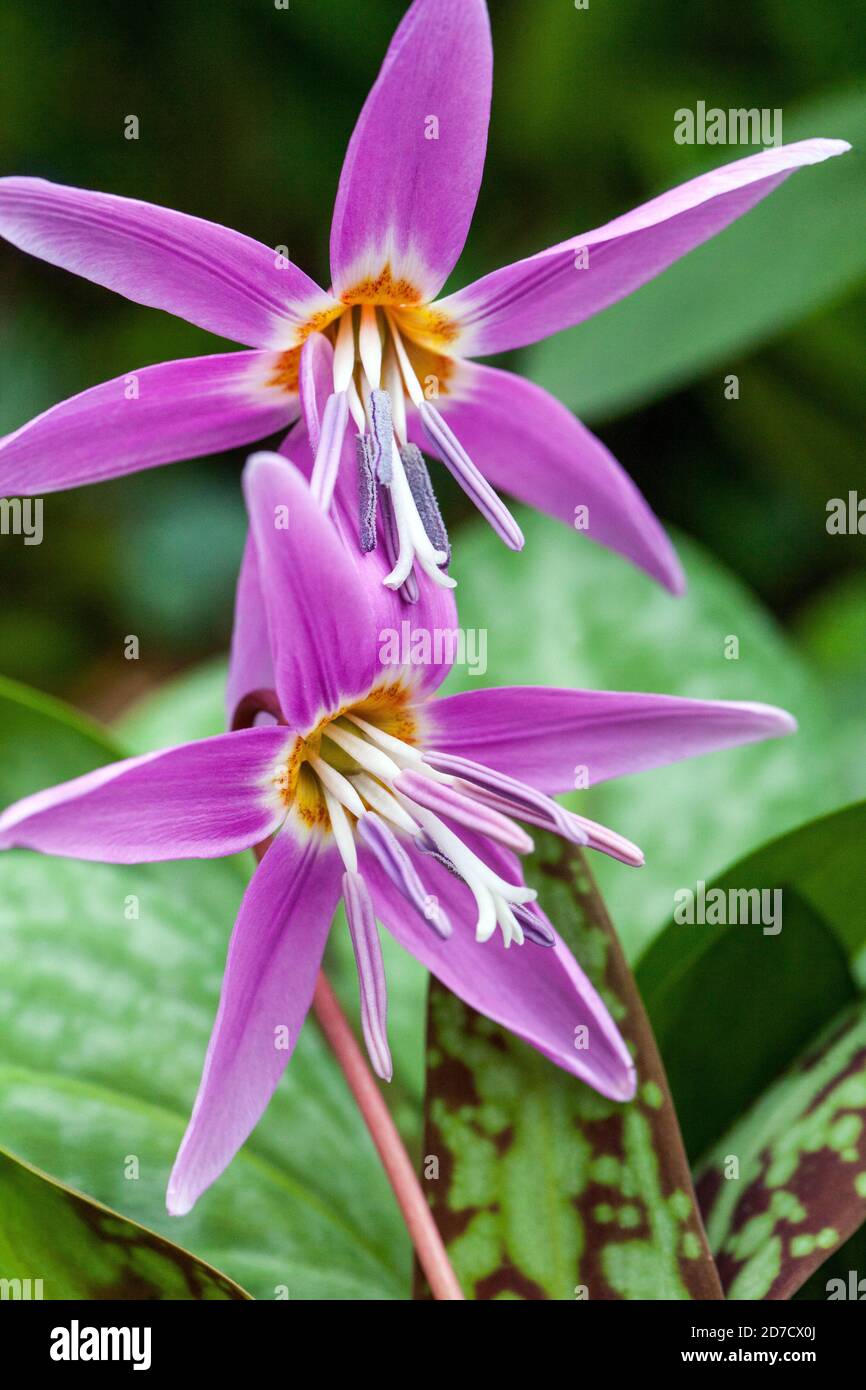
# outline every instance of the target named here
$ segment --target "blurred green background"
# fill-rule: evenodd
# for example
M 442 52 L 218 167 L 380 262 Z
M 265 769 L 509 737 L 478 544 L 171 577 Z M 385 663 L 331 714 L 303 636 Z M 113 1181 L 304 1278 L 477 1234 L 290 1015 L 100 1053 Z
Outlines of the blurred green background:
M 643 489 L 660 516 L 704 544 L 745 581 L 816 660 L 849 706 L 862 697 L 866 622 L 864 539 L 826 534 L 825 502 L 862 482 L 866 347 L 863 173 L 856 147 L 844 170 L 806 170 L 770 201 L 791 196 L 776 212 L 760 210 L 633 300 L 516 362 L 583 412 Z M 270 245 L 287 244 L 294 259 L 326 285 L 330 213 L 346 141 L 404 4 L 402 0 L 295 0 L 283 11 L 270 0 L 152 0 L 146 5 L 4 0 L 0 44 L 7 58 L 0 109 L 0 168 L 139 197 L 232 225 Z M 783 108 L 786 140 L 808 135 L 866 135 L 866 11 L 838 0 L 701 1 L 594 0 L 581 12 L 568 0 L 492 0 L 496 68 L 490 153 L 476 221 L 453 284 L 598 224 L 699 171 L 752 152 L 741 148 L 688 148 L 673 143 L 674 110 L 696 104 Z M 237 485 L 243 450 L 46 499 L 46 544 L 26 548 L 14 536 L 0 539 L 0 669 L 108 717 L 167 674 L 226 646 L 244 521 Z M 99 380 L 163 359 L 221 350 L 220 341 L 1 245 L 0 432 Z M 442 485 L 453 525 L 466 519 L 461 498 Z M 125 634 L 141 638 L 141 661 L 123 661 Z M 740 401 L 724 400 L 724 377 L 740 376 Z M 123 138 L 126 115 L 139 116 L 140 139 Z

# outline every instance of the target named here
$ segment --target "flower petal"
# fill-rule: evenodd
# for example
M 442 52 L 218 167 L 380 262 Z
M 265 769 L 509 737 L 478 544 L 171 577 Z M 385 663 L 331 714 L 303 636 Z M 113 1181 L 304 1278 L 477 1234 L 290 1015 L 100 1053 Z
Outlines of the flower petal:
M 492 52 L 489 22 L 485 0 L 415 0 L 396 31 L 380 72 L 361 113 L 347 151 L 335 205 L 331 237 L 331 264 L 335 295 L 350 296 L 367 282 L 387 303 L 425 302 L 438 292 L 461 253 L 472 217 L 483 172 L 491 100 Z
M 840 140 L 811 139 L 776 148 L 768 148 L 693 179 L 606 224 L 490 274 L 435 306 L 460 329 L 453 349 L 463 356 L 487 355 L 527 345 L 583 321 L 632 292 L 752 208 L 797 169 L 843 153 L 851 147 Z
M 61 185 L 37 178 L 13 177 L 0 179 L 0 235 L 24 251 L 125 295 L 130 300 L 172 313 L 214 333 L 252 347 L 288 348 L 301 342 L 299 331 L 316 313 L 328 313 L 333 301 L 305 274 L 275 250 L 219 224 L 142 201 Z
M 229 946 L 219 1006 L 192 1115 L 169 1180 L 166 1206 L 172 1215 L 185 1215 L 226 1167 L 259 1120 L 291 1056 L 310 1005 L 333 913 L 340 894 L 339 857 L 313 839 L 301 845 L 283 830 L 268 849 L 246 891 Z
M 758 703 L 705 701 L 642 693 L 599 692 L 538 687 L 508 687 L 453 695 L 430 704 L 428 743 L 443 752 L 458 754 L 524 781 L 551 795 L 717 750 L 793 733 L 797 722 L 784 710 Z M 579 769 L 587 769 L 586 782 L 575 781 Z
M 275 685 L 265 606 L 260 583 L 255 543 L 248 532 L 237 583 L 226 696 L 227 725 L 231 729 L 239 703 L 246 696 L 260 690 L 273 691 Z
M 211 858 L 234 854 L 259 842 L 272 833 L 285 814 L 270 785 L 271 773 L 290 737 L 286 728 L 259 728 L 219 736 L 113 763 L 83 776 L 18 801 L 0 814 L 0 848 L 30 848 L 50 854 L 111 863 L 133 863 L 190 858 Z
M 289 423 L 299 410 L 297 395 L 267 384 L 273 354 L 252 351 L 185 359 L 151 366 L 105 382 L 51 408 L 0 441 L 0 493 L 7 495 L 42 494 L 116 477 L 154 466 L 208 454 L 260 440 Z
M 438 587 L 421 575 L 417 604 L 408 605 L 382 582 L 390 567 L 382 545 L 369 555 L 360 554 L 357 538 L 357 476 L 355 460 L 348 445 L 341 466 L 330 517 L 344 547 L 344 560 L 353 566 L 356 586 L 365 592 L 372 614 L 372 629 L 376 638 L 377 679 L 393 674 L 389 653 L 394 644 L 414 656 L 411 664 L 393 673 L 413 683 L 419 694 L 431 694 L 452 669 L 451 653 L 457 649 L 457 617 L 453 592 Z M 274 689 L 273 663 L 255 545 L 248 539 L 238 580 L 227 691 L 227 717 L 230 725 L 241 697 L 257 689 Z M 313 458 L 304 422 L 300 419 L 279 448 L 282 456 L 292 462 L 307 479 L 312 471 Z M 416 663 L 417 654 L 428 652 L 430 659 Z M 454 634 L 453 643 L 445 634 Z
M 374 613 L 366 589 L 358 583 L 355 566 L 334 525 L 317 506 L 301 473 L 279 454 L 260 453 L 252 456 L 244 469 L 244 487 L 266 610 L 277 692 L 287 723 L 303 734 L 313 729 L 323 716 L 333 713 L 351 700 L 367 695 L 380 674 Z
M 448 393 L 439 399 L 439 408 L 472 460 L 496 490 L 502 490 L 555 517 L 642 568 L 673 593 L 681 593 L 686 583 L 674 550 L 644 497 L 603 444 L 546 390 L 508 372 L 464 361 L 457 364 L 448 384 Z M 420 444 L 425 435 L 414 411 L 411 420 L 412 437 Z
M 476 907 L 468 888 L 428 856 L 418 866 L 430 890 L 455 926 L 452 935 L 444 941 L 409 907 L 368 850 L 360 850 L 359 862 L 372 890 L 377 915 L 394 937 L 466 1003 L 516 1034 L 566 1070 L 613 1100 L 630 1100 L 636 1083 L 631 1057 L 601 999 L 559 937 L 551 950 L 529 945 L 505 948 L 498 935 L 482 945 L 474 939 Z M 483 838 L 461 832 L 461 838 L 497 873 L 512 883 L 520 879 L 520 870 L 515 858 Z M 589 1028 L 589 1048 L 575 1049 L 575 1029 L 583 1024 Z

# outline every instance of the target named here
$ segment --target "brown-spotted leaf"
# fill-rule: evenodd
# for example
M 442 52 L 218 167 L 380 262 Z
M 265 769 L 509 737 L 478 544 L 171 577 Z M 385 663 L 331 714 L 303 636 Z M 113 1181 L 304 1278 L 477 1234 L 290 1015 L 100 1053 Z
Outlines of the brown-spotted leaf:
M 10 1299 L 81 1300 L 244 1300 L 250 1297 L 240 1286 L 181 1247 L 58 1182 L 0 1148 L 0 1297 Z
M 721 1299 L 722 1293 L 705 1237 L 663 1068 L 640 997 L 582 853 L 539 832 L 536 853 L 527 863 L 527 881 L 539 890 L 540 902 L 606 1001 L 635 1057 L 639 1081 L 637 1100 L 624 1106 L 606 1100 L 432 981 L 428 1016 L 428 1056 L 423 1171 L 431 1207 L 466 1296 L 475 1299 Z M 532 968 L 532 947 L 525 946 L 527 970 Z M 416 1294 L 427 1296 L 419 1278 Z
M 838 1017 L 715 1146 L 699 1169 L 698 1193 L 719 1271 L 729 1299 L 789 1299 L 804 1282 L 866 1219 L 866 1002 L 861 1002 Z

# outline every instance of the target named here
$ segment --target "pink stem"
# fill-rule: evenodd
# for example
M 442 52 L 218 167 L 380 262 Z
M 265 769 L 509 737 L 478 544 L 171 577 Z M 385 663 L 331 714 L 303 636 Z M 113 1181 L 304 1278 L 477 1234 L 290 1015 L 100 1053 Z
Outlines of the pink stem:
M 378 1152 L 400 1207 L 419 1260 L 435 1300 L 463 1301 L 464 1297 L 416 1174 L 375 1079 L 362 1054 L 349 1023 L 324 972 L 319 973 L 312 1006 L 319 1023 L 341 1067 Z
M 313 1010 L 343 1072 L 378 1152 L 406 1223 L 409 1234 L 435 1300 L 464 1301 L 464 1297 L 416 1174 L 374 1077 L 358 1045 L 350 1025 L 324 972 L 320 970 L 313 999 Z M 253 848 L 257 862 L 262 859 L 271 841 L 270 837 Z

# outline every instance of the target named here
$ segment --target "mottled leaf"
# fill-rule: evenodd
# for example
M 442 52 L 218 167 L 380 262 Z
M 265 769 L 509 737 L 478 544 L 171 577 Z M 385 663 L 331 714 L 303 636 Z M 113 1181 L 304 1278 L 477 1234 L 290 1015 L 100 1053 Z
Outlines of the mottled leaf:
M 181 1247 L 49 1177 L 0 1148 L 0 1298 L 62 1300 L 241 1300 L 251 1297 L 240 1286 Z
M 368 1135 L 333 1058 L 312 1019 L 302 1030 L 297 1049 L 264 1118 L 226 1172 L 186 1218 L 170 1218 L 164 1209 L 167 1177 L 190 1114 L 217 1002 L 227 944 L 246 879 L 233 859 L 130 866 L 91 864 L 15 851 L 0 855 L 0 1142 L 47 1172 L 186 1247 L 234 1277 L 257 1298 L 402 1299 L 410 1288 L 411 1252 L 408 1236 Z M 0 803 L 100 765 L 118 750 L 57 703 L 6 686 L 0 692 Z
M 671 921 L 640 962 L 636 975 L 666 1065 L 687 1149 L 696 1161 L 754 1102 L 819 1030 L 857 996 L 866 975 L 866 906 L 862 891 L 862 846 L 866 829 L 866 804 L 862 803 L 801 827 L 740 861 L 706 886 L 704 901 L 711 904 L 713 889 L 722 889 L 726 924 Z M 766 895 L 758 916 L 778 902 L 778 922 L 753 921 L 754 910 L 730 895 L 756 889 Z M 691 883 L 697 917 L 697 883 Z
M 529 882 L 538 888 L 543 906 L 604 997 L 637 1059 L 639 1096 L 627 1106 L 609 1102 L 433 983 L 430 992 L 424 1169 L 432 1208 L 467 1297 L 478 1299 L 714 1299 L 722 1296 L 694 1199 L 690 1175 L 659 1055 L 633 980 L 582 854 L 549 836 L 537 834 L 537 852 L 527 864 Z
M 788 1299 L 808 1278 L 866 1219 L 866 1004 L 863 1000 L 832 1023 L 720 1141 L 699 1168 L 698 1194 L 722 1281 L 729 1299 Z

